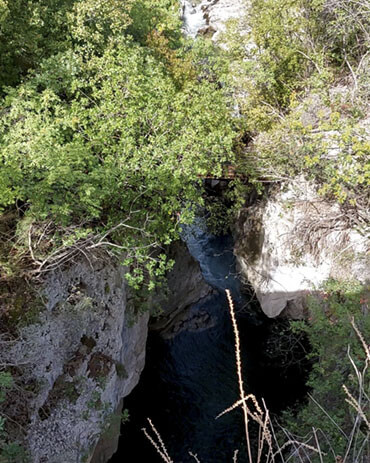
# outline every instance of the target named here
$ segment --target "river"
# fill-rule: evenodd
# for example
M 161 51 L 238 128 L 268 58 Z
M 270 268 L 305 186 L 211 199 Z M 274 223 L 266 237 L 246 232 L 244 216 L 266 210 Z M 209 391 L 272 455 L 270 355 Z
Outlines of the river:
M 240 450 L 238 463 L 247 462 L 243 438 L 244 427 L 240 410 L 236 410 L 216 420 L 216 416 L 239 399 L 235 363 L 234 338 L 224 289 L 231 291 L 236 307 L 238 324 L 241 336 L 243 370 L 247 393 L 252 392 L 259 398 L 264 398 L 271 412 L 278 413 L 305 397 L 305 363 L 288 360 L 279 351 L 279 331 L 289 340 L 286 321 L 268 319 L 261 311 L 258 304 L 242 286 L 237 274 L 233 251 L 234 243 L 231 235 L 215 236 L 208 232 L 203 220 L 199 218 L 194 225 L 183 231 L 182 236 L 190 252 L 199 263 L 205 280 L 214 288 L 215 293 L 191 308 L 190 317 L 196 314 L 207 314 L 207 319 L 213 322 L 206 328 L 195 331 L 182 331 L 172 339 L 164 339 L 156 332 L 150 333 L 148 339 L 146 365 L 138 385 L 125 401 L 124 408 L 128 408 L 131 418 L 128 424 L 123 425 L 118 452 L 109 463 L 117 463 L 134 461 L 155 463 L 163 461 L 145 437 L 141 429 L 148 424 L 146 420 L 149 416 L 160 432 L 171 457 L 175 463 L 195 462 L 189 451 L 197 455 L 201 463 L 222 463 L 231 462 L 235 450 Z M 193 39 L 206 24 L 202 8 L 210 2 L 182 0 L 181 4 L 184 32 Z M 304 354 L 304 346 L 293 354 L 302 358 Z
M 182 17 L 184 26 L 184 32 L 190 37 L 195 38 L 199 30 L 206 26 L 206 21 L 204 17 L 204 13 L 202 7 L 209 4 L 209 1 L 205 0 L 201 1 L 195 1 L 181 0 Z
M 129 410 L 131 417 L 130 422 L 123 426 L 119 450 L 111 462 L 133 461 L 158 462 L 162 461 L 140 430 L 146 423 L 146 418 L 150 417 L 160 432 L 175 463 L 185 463 L 193 461 L 188 452 L 196 453 L 202 463 L 220 463 L 231 462 L 234 450 L 240 449 L 239 463 L 245 462 L 243 438 L 244 433 L 241 413 L 239 409 L 216 420 L 216 416 L 239 399 L 235 366 L 234 339 L 224 289 L 230 288 L 236 305 L 238 323 L 241 334 L 242 358 L 247 391 L 265 398 L 271 411 L 277 412 L 296 402 L 304 393 L 304 376 L 298 365 L 280 365 L 268 355 L 267 348 L 272 336 L 283 322 L 269 319 L 263 315 L 255 301 L 250 303 L 250 296 L 243 294 L 243 289 L 236 272 L 232 235 L 216 236 L 209 234 L 199 222 L 182 234 L 192 255 L 199 261 L 204 278 L 216 290 L 215 294 L 193 306 L 191 313 L 206 312 L 213 321 L 213 327 L 196 331 L 183 331 L 170 340 L 164 340 L 156 333 L 151 333 L 148 342 L 146 365 L 138 386 L 125 401 L 124 407 Z M 122 460 L 122 455 L 135 455 L 135 459 Z

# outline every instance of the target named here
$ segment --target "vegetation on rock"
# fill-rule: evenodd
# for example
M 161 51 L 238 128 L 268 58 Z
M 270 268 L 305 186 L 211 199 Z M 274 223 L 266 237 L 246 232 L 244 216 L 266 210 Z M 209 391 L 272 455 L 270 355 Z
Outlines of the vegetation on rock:
M 177 13 L 174 2 L 162 1 L 149 11 L 151 2 L 98 2 L 71 2 L 64 26 L 69 32 L 69 45 L 39 62 L 17 87 L 5 89 L 0 124 L 1 167 L 0 174 L 0 205 L 4 213 L 15 209 L 19 215 L 18 229 L 15 235 L 16 248 L 28 247 L 29 256 L 38 269 L 46 270 L 50 254 L 62 255 L 67 247 L 77 243 L 92 249 L 104 247 L 126 253 L 125 264 L 130 267 L 129 282 L 136 287 L 145 285 L 152 289 L 154 277 L 165 269 L 162 257 L 157 255 L 159 246 L 167 244 L 178 235 L 180 222 L 188 222 L 195 205 L 202 203 L 202 177 L 209 175 L 220 176 L 223 163 L 232 159 L 232 149 L 236 135 L 236 124 L 230 114 L 228 97 L 213 78 L 204 75 L 200 79 L 200 52 L 185 51 L 179 33 L 175 34 Z M 18 248 L 12 257 L 17 258 L 22 251 Z M 152 31 L 143 38 L 143 31 Z
M 302 439 L 316 429 L 319 436 L 322 452 L 334 459 L 339 454 L 344 461 L 364 461 L 370 450 L 368 438 L 370 430 L 363 417 L 369 414 L 370 373 L 368 367 L 368 350 L 362 336 L 370 333 L 370 319 L 367 313 L 367 302 L 365 289 L 357 282 L 349 282 L 327 281 L 319 295 L 310 297 L 310 318 L 309 322 L 291 322 L 297 332 L 305 331 L 312 346 L 312 351 L 309 355 L 313 362 L 313 366 L 308 382 L 311 392 L 307 404 L 298 412 L 287 413 L 285 419 L 287 428 Z M 354 402 L 348 401 L 350 396 L 354 398 Z M 310 443 L 314 445 L 313 435 Z M 311 460 L 320 461 L 318 457 Z M 356 409 L 352 406 L 357 403 Z
M 244 19 L 229 26 L 225 50 L 217 49 L 206 40 L 194 42 L 181 36 L 178 0 L 0 0 L 0 292 L 0 317 L 7 317 L 17 298 L 8 297 L 19 280 L 59 267 L 78 255 L 85 256 L 102 248 L 121 259 L 127 270 L 127 281 L 133 288 L 151 291 L 170 265 L 162 248 L 178 237 L 181 224 L 191 221 L 198 206 L 204 206 L 203 177 L 223 177 L 225 166 L 232 164 L 235 171 L 226 196 L 227 219 L 245 201 L 245 183 L 262 192 L 264 184 L 284 181 L 299 174 L 314 180 L 325 199 L 338 202 L 350 221 L 362 231 L 367 222 L 370 152 L 368 106 L 370 99 L 370 12 L 368 2 L 351 0 L 250 0 Z M 310 381 L 316 402 L 326 401 L 335 415 L 336 429 L 328 422 L 321 421 L 338 452 L 346 451 L 340 433 L 348 433 L 349 415 L 341 407 L 344 397 L 337 394 L 340 381 L 352 380 L 345 361 L 348 337 L 353 345 L 354 364 L 364 362 L 347 316 L 354 315 L 362 333 L 370 330 L 361 314 L 360 291 L 343 285 L 327 289 L 327 299 L 313 302 L 313 323 L 299 327 L 308 332 L 317 358 Z M 297 433 L 323 418 L 310 403 L 296 420 Z M 225 204 L 218 200 L 209 207 L 211 224 L 229 226 L 217 217 L 226 217 Z M 5 455 L 15 451 L 4 436 L 5 419 L 0 417 L 0 461 L 13 461 Z M 7 371 L 0 373 L 0 401 L 12 382 Z M 238 104 L 238 114 L 233 114 L 232 92 Z
M 369 166 L 366 160 L 370 151 L 369 140 L 369 126 L 367 111 L 370 96 L 369 87 L 370 80 L 367 51 L 370 45 L 369 9 L 366 2 L 318 1 L 293 0 L 287 3 L 276 0 L 252 1 L 243 20 L 233 25 L 226 38 L 233 58 L 233 77 L 237 85 L 240 110 L 246 121 L 246 129 L 250 143 L 240 169 L 263 182 L 280 182 L 302 173 L 319 184 L 321 193 L 328 199 L 364 210 L 368 204 Z

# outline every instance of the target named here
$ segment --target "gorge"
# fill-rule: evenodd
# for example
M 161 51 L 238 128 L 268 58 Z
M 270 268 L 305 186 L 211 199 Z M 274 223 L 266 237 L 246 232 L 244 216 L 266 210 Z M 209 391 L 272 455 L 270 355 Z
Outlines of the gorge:
M 97 463 L 142 462 L 259 463 L 266 457 L 266 463 L 368 463 L 370 428 L 367 418 L 370 317 L 368 303 L 369 236 L 370 68 L 370 21 L 366 2 L 257 0 L 0 0 L 0 373 L 0 463 Z M 244 392 L 238 382 L 235 336 L 225 290 L 231 291 L 240 337 Z M 171 457 L 161 456 L 142 432 L 151 418 Z M 216 419 L 229 406 L 232 410 Z
M 228 307 L 224 291 L 230 289 L 234 298 L 241 335 L 242 359 L 247 390 L 260 398 L 264 398 L 271 412 L 275 413 L 295 404 L 304 397 L 308 363 L 304 361 L 307 346 L 303 345 L 291 351 L 291 362 L 282 362 L 283 355 L 278 348 L 278 332 L 286 327 L 286 320 L 270 320 L 259 310 L 257 302 L 243 291 L 237 274 L 231 235 L 215 236 L 206 231 L 205 221 L 198 219 L 197 223 L 184 231 L 183 236 L 189 250 L 200 266 L 204 279 L 213 288 L 213 292 L 191 306 L 179 329 L 173 334 L 153 332 L 149 334 L 145 367 L 138 385 L 123 404 L 130 414 L 130 421 L 122 426 L 122 433 L 117 454 L 109 461 L 119 463 L 129 454 L 143 461 L 162 461 L 151 444 L 147 442 L 141 429 L 147 425 L 146 417 L 150 417 L 164 439 L 170 455 L 177 462 L 189 462 L 193 460 L 188 451 L 196 453 L 200 460 L 220 463 L 231 460 L 235 450 L 240 450 L 240 462 L 247 462 L 243 446 L 243 422 L 237 410 L 216 420 L 216 416 L 237 400 L 238 390 L 236 373 L 234 340 Z M 178 278 L 189 279 L 189 275 L 183 273 Z M 180 272 L 187 272 L 180 268 Z

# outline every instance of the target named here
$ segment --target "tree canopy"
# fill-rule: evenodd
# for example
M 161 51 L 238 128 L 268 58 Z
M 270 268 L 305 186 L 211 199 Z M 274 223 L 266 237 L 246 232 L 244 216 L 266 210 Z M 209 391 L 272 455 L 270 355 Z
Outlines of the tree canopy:
M 14 75 L 23 75 L 23 82 L 7 89 L 2 104 L 0 119 L 0 206 L 3 210 L 18 206 L 30 224 L 52 220 L 56 227 L 64 227 L 63 238 L 53 237 L 54 245 L 66 242 L 67 227 L 72 227 L 74 239 L 116 231 L 108 237 L 121 249 L 140 248 L 169 243 L 179 233 L 178 221 L 187 221 L 195 205 L 202 202 L 202 177 L 209 174 L 220 175 L 224 162 L 231 159 L 234 140 L 236 135 L 235 124 L 230 114 L 230 101 L 216 79 L 200 73 L 197 53 L 183 46 L 174 2 L 162 0 L 149 12 L 150 1 L 121 2 L 81 0 L 64 2 L 58 13 L 64 17 L 53 18 L 56 28 L 49 51 L 43 48 L 44 60 L 35 48 L 32 52 L 34 60 L 26 77 L 21 66 Z M 34 31 L 42 45 L 46 39 L 41 28 Z M 62 30 L 69 33 L 61 40 Z

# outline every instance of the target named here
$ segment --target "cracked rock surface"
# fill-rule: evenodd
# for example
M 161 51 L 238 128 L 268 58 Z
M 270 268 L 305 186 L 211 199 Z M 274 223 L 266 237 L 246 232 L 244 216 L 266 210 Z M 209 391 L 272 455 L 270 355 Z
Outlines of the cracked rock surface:
M 124 278 L 124 269 L 120 264 L 105 256 L 92 256 L 89 261 L 82 259 L 68 267 L 55 270 L 48 275 L 40 291 L 41 298 L 45 307 L 41 306 L 37 321 L 21 329 L 18 338 L 7 352 L 1 352 L 2 360 L 20 364 L 17 380 L 25 386 L 33 384 L 32 393 L 16 399 L 19 403 L 14 409 L 21 409 L 21 401 L 25 402 L 28 413 L 28 422 L 24 424 L 25 442 L 33 463 L 106 462 L 115 450 L 118 438 L 117 432 L 108 448 L 99 446 L 94 456 L 94 450 L 102 434 L 109 428 L 122 407 L 121 399 L 129 394 L 137 383 L 145 361 L 145 347 L 147 335 L 148 315 L 135 316 L 129 308 L 127 301 L 127 290 Z M 115 430 L 119 431 L 119 420 Z

